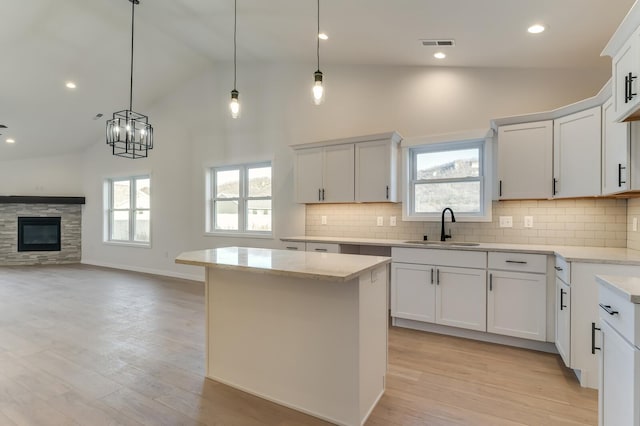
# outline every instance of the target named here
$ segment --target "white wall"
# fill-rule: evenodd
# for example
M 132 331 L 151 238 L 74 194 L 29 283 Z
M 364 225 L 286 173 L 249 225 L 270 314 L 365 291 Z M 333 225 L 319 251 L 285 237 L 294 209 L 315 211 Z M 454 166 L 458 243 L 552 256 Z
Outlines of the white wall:
M 82 196 L 84 192 L 81 180 L 82 175 L 79 165 L 82 159 L 81 154 L 71 154 L 58 156 L 6 161 L 0 161 L 0 195 L 60 196 Z
M 323 66 L 326 77 L 327 99 L 321 107 L 312 106 L 311 98 L 314 66 L 290 65 L 240 65 L 238 77 L 242 114 L 239 120 L 229 118 L 228 104 L 232 73 L 229 67 L 213 67 L 175 90 L 159 104 L 151 108 L 138 108 L 148 114 L 155 129 L 155 147 L 146 160 L 128 160 L 113 157 L 103 141 L 96 142 L 83 157 L 83 192 L 88 198 L 83 219 L 83 262 L 182 276 L 201 277 L 203 272 L 198 268 L 175 265 L 172 259 L 182 251 L 229 245 L 278 246 L 278 237 L 304 234 L 304 207 L 293 203 L 293 172 L 291 144 L 397 130 L 406 137 L 455 132 L 468 129 L 488 128 L 490 118 L 552 109 L 594 95 L 606 81 L 607 76 L 596 72 L 569 70 L 519 70 L 354 66 Z M 217 238 L 204 236 L 204 170 L 207 166 L 264 160 L 274 161 L 274 189 L 275 239 Z M 150 171 L 152 178 L 152 249 L 113 246 L 102 243 L 102 184 L 105 177 L 128 175 Z

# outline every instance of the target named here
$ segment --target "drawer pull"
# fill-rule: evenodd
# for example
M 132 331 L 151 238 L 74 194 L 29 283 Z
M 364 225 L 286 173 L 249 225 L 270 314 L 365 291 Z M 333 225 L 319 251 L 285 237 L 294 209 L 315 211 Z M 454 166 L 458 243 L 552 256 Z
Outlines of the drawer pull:
M 601 329 L 596 327 L 594 322 L 592 322 L 591 333 L 591 341 L 592 339 L 591 346 L 591 351 L 594 355 L 596 350 L 601 350 L 601 348 L 595 346 L 595 334 L 596 330 L 600 331 Z
M 291 250 L 298 250 L 298 247 L 292 246 L 287 246 L 286 249 Z
M 327 252 L 328 250 L 324 248 L 315 248 L 314 250 L 318 252 Z
M 563 269 L 563 268 L 556 266 L 554 267 L 556 271 L 562 271 Z
M 619 313 L 619 312 L 614 310 L 610 305 L 605 305 L 601 303 L 598 305 L 609 314 L 609 315 L 615 315 Z
M 522 264 L 527 264 L 527 261 L 508 260 L 504 261 L 507 263 Z

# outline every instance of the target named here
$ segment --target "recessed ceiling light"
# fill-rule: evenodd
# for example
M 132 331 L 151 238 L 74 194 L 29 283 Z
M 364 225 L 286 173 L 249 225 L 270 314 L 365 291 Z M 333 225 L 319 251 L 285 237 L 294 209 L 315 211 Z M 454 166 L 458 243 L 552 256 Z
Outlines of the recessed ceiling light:
M 438 59 L 442 59 L 446 58 L 446 54 L 442 52 L 438 52 L 434 54 L 434 57 Z
M 70 89 L 75 89 L 77 87 L 75 83 L 71 81 L 67 81 L 69 82 L 66 82 L 65 86 Z
M 11 138 L 7 138 L 9 139 L 6 139 L 6 143 L 10 144 L 14 144 L 15 142 L 15 140 Z
M 325 33 L 319 33 L 318 36 L 318 38 L 322 40 L 326 40 L 328 39 L 328 35 Z
M 545 31 L 545 26 L 540 24 L 536 24 L 531 26 L 530 26 L 527 31 L 532 34 L 537 34 L 541 33 Z

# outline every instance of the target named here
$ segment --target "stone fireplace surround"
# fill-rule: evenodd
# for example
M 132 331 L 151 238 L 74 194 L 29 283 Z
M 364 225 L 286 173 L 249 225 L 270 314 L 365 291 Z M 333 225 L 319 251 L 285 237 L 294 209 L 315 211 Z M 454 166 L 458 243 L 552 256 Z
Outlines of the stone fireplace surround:
M 28 196 L 0 196 L 0 266 L 21 265 L 54 264 L 79 263 L 81 259 L 81 228 L 82 206 L 85 202 L 85 197 L 50 197 Z M 17 229 L 19 216 L 43 217 L 50 216 L 61 216 L 61 251 L 17 252 Z

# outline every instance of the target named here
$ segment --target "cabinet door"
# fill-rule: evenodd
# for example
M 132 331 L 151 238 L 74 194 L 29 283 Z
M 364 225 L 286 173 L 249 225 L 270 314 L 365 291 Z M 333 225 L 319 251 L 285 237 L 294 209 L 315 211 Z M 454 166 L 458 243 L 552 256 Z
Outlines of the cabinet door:
M 397 202 L 397 189 L 396 191 L 397 180 L 396 176 L 397 170 L 396 166 L 397 160 L 397 145 L 390 141 L 386 140 L 376 141 L 355 144 L 355 194 L 356 202 L 384 202 L 388 201 Z
M 601 191 L 601 107 L 599 106 L 588 110 L 566 116 L 554 121 L 554 179 L 555 197 L 575 197 L 600 195 Z
M 321 193 L 323 182 L 323 148 L 310 148 L 308 149 L 302 149 L 295 151 L 295 173 L 296 201 L 299 203 L 316 203 L 321 202 Z
M 555 343 L 558 351 L 567 367 L 571 367 L 571 355 L 570 351 L 571 347 L 571 288 L 560 279 L 556 277 L 556 296 L 555 300 L 556 308 Z
M 486 275 L 485 270 L 475 269 L 444 267 L 437 267 L 436 272 L 436 323 L 439 324 L 481 331 L 486 331 Z
M 487 306 L 487 332 L 541 341 L 546 341 L 546 274 L 539 274 L 497 271 L 491 270 L 489 274 L 489 280 Z
M 355 164 L 353 143 L 346 145 L 341 145 L 329 146 L 324 148 L 323 195 L 323 202 L 354 202 L 354 173 Z
M 544 121 L 531 123 L 501 126 L 498 132 L 498 159 L 499 199 L 539 199 L 550 198 L 552 194 L 553 128 L 553 121 Z
M 635 348 L 625 340 L 605 321 L 601 321 L 602 343 L 602 349 L 600 355 L 600 381 L 599 404 L 600 424 L 604 426 L 637 426 L 640 422 L 638 404 L 640 381 L 640 349 Z
M 638 67 L 637 50 L 637 43 L 638 31 L 625 44 L 616 56 L 612 60 L 613 90 L 613 95 L 615 106 L 616 121 L 620 121 L 638 104 L 639 96 L 633 96 L 632 99 L 628 99 L 629 89 L 631 90 L 631 94 L 639 92 L 640 82 L 636 77 L 629 86 L 627 82 L 630 72 L 633 76 L 638 77 L 637 71 Z
M 630 130 L 630 123 L 618 123 L 614 121 L 615 112 L 612 98 L 602 106 L 602 194 L 607 195 L 628 190 L 630 186 L 629 160 Z
M 433 266 L 398 263 L 393 262 L 392 267 L 391 296 L 391 315 L 395 317 L 426 322 L 435 322 L 435 290 L 434 279 L 435 269 Z

